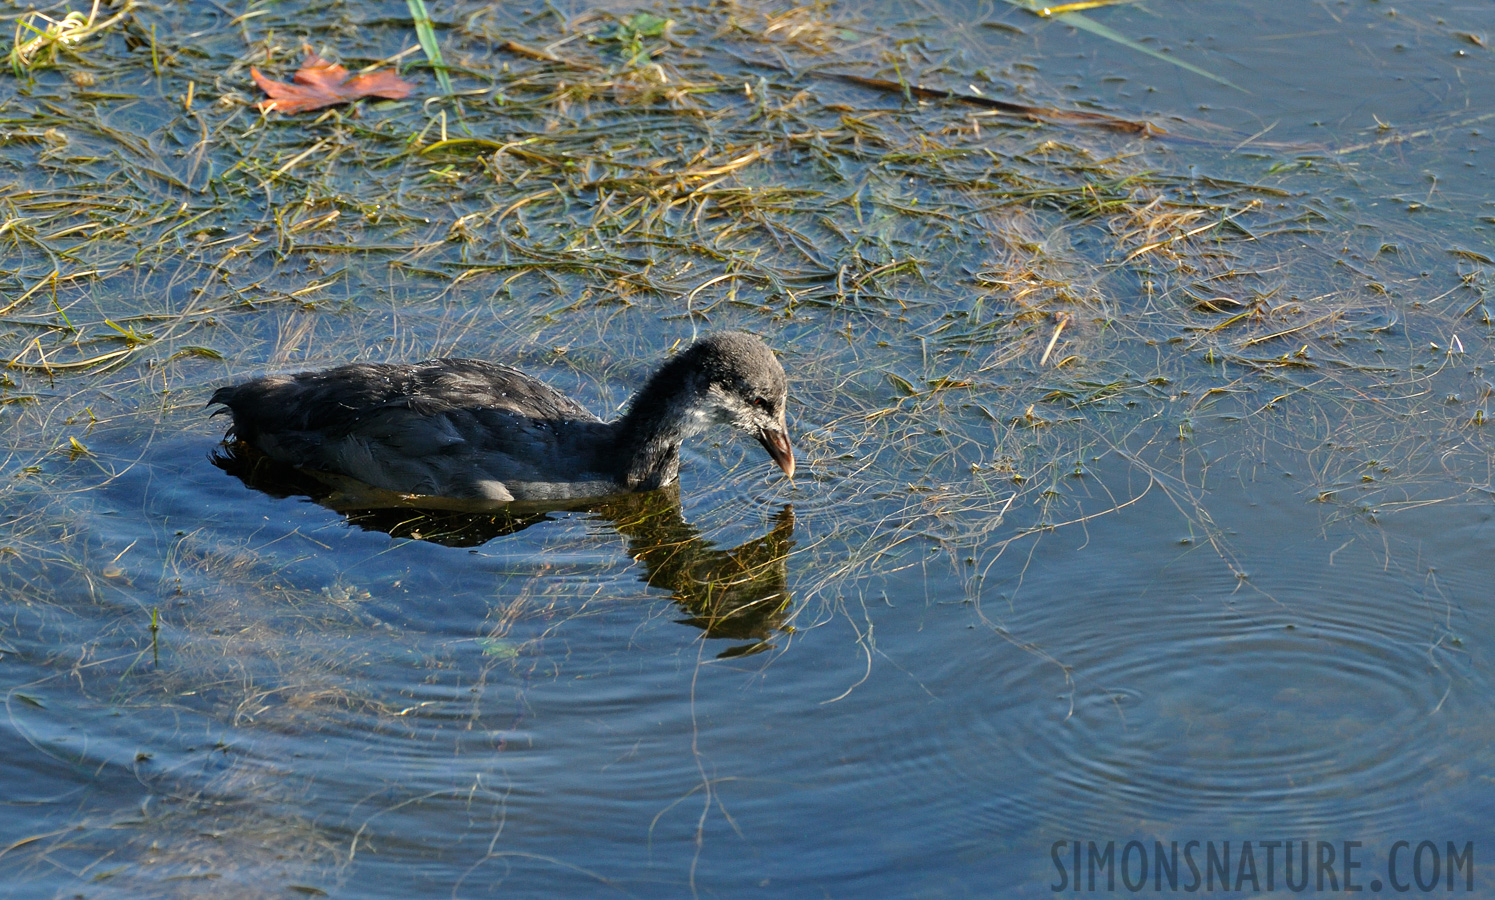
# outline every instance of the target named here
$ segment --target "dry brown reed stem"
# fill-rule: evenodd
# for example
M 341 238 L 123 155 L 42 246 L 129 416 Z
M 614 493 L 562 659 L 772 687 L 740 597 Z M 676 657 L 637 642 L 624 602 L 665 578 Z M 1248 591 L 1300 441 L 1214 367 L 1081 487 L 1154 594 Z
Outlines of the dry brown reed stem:
M 1068 314 L 1059 312 L 1056 316 L 1056 325 L 1052 335 L 1039 361 L 1040 366 L 1045 364 L 1065 327 L 1068 323 L 1070 318 Z

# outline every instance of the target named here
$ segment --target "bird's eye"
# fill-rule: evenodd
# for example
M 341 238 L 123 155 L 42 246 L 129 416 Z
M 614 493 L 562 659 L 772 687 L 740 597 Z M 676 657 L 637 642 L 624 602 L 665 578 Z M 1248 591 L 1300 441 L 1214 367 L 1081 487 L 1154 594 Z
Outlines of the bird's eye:
M 771 405 L 767 399 L 762 397 L 757 397 L 752 400 L 752 405 L 766 411 L 771 411 Z

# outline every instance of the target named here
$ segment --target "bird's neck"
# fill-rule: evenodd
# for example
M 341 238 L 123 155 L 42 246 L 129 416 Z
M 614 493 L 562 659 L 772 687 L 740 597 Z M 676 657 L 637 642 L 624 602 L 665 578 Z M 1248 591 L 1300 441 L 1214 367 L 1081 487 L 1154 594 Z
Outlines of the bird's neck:
M 662 365 L 631 400 L 627 412 L 616 422 L 621 480 L 632 490 L 650 490 L 672 483 L 678 474 L 680 445 L 687 438 L 704 429 L 707 423 L 700 409 L 700 392 L 695 373 L 687 370 L 680 356 Z

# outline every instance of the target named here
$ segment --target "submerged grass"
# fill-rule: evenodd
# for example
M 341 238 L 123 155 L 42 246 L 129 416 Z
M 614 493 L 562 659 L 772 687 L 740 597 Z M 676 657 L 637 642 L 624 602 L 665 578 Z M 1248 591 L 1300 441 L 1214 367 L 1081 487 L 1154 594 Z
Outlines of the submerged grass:
M 234 377 L 361 359 L 415 359 L 453 352 L 516 361 L 610 411 L 662 351 L 707 328 L 746 327 L 767 334 L 790 370 L 806 488 L 778 496 L 736 444 L 713 450 L 686 508 L 723 546 L 764 547 L 787 498 L 796 517 L 787 609 L 768 618 L 781 649 L 809 628 L 836 621 L 875 655 L 866 610 L 892 572 L 938 564 L 975 604 L 1022 579 L 1021 552 L 1043 536 L 1162 494 L 1246 585 L 1250 576 L 1209 507 L 1207 480 L 1290 457 L 1326 517 L 1364 520 L 1491 485 L 1487 376 L 1465 358 L 1488 352 L 1488 258 L 1406 238 L 1391 249 L 1287 171 L 1270 185 L 1175 173 L 1167 135 L 1083 126 L 1052 101 L 981 109 L 931 90 L 945 64 L 900 32 L 836 20 L 827 6 L 732 2 L 710 7 L 520 12 L 476 3 L 435 24 L 412 2 L 410 20 L 367 23 L 326 7 L 260 6 L 233 18 L 203 7 L 173 29 L 154 5 L 124 6 L 94 29 L 98 45 L 23 68 L 0 107 L 0 331 L 4 587 L 26 610 L 0 637 L 52 668 L 80 706 L 183 719 L 265 741 L 244 763 L 158 776 L 175 790 L 173 815 L 130 823 L 142 847 L 159 839 L 169 863 L 110 875 L 116 882 L 238 873 L 250 895 L 261 885 L 249 859 L 289 859 L 313 872 L 346 863 L 358 821 L 319 826 L 298 818 L 273 734 L 418 729 L 422 687 L 370 685 L 366 644 L 335 636 L 379 627 L 365 602 L 400 595 L 399 583 L 371 584 L 333 545 L 368 549 L 309 513 L 253 528 L 201 510 L 203 497 L 159 513 L 151 492 L 185 472 L 177 457 L 205 454 L 219 434 L 200 409 L 211 387 Z M 566 662 L 546 649 L 567 624 L 614 613 L 618 596 L 647 589 L 593 564 L 508 561 L 496 586 L 462 588 L 485 609 L 481 672 L 456 674 L 473 657 L 389 638 L 435 685 L 492 692 L 555 675 Z M 441 91 L 422 101 L 366 103 L 293 119 L 254 112 L 247 68 L 297 60 L 308 36 L 355 64 L 403 58 L 413 22 Z M 117 821 L 100 819 L 0 854 L 32 876 L 57 855 L 100 856 Z M 530 536 L 550 559 L 574 559 L 626 533 L 578 526 Z M 495 754 L 502 717 L 473 700 L 471 742 Z M 222 811 L 235 838 L 201 862 L 201 825 Z M 688 617 L 709 630 L 717 612 L 662 578 Z M 1043 654 L 985 610 L 981 620 L 1025 651 Z M 123 509 L 142 523 L 116 532 L 96 524 Z M 270 826 L 232 811 L 268 808 Z M 677 615 L 666 602 L 640 618 Z

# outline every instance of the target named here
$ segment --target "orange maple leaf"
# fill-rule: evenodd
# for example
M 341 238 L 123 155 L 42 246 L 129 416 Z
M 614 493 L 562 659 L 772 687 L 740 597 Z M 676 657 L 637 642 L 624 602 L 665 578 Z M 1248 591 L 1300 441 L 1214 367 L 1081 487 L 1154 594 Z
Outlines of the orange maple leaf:
M 387 99 L 403 99 L 413 90 L 413 85 L 401 79 L 389 69 L 350 77 L 348 71 L 340 65 L 331 63 L 308 51 L 302 66 L 293 76 L 294 85 L 265 78 L 256 68 L 251 67 L 251 76 L 269 98 L 256 104 L 262 112 L 274 109 L 287 114 L 293 114 L 357 100 L 366 97 L 377 97 Z

